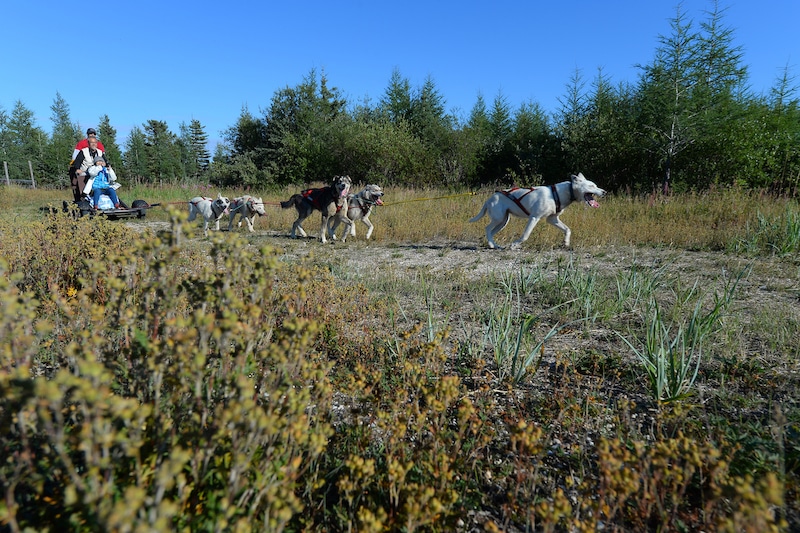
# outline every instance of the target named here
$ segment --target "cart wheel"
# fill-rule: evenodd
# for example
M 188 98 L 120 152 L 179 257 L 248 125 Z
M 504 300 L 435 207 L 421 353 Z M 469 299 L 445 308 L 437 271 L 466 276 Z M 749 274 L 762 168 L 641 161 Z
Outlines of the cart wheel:
M 137 214 L 137 218 L 142 219 L 140 218 L 145 218 L 146 214 L 146 208 L 151 206 L 145 201 L 143 200 L 136 200 L 132 203 L 131 207 L 135 209 L 139 207 Z

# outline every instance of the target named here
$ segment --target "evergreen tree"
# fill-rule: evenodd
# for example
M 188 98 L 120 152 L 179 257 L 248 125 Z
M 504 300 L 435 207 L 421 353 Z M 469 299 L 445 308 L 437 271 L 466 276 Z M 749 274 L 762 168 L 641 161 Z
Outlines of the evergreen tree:
M 520 182 L 530 186 L 538 184 L 542 175 L 549 170 L 552 165 L 549 158 L 553 148 L 552 135 L 550 129 L 550 122 L 546 113 L 538 103 L 532 102 L 522 103 L 514 114 L 512 126 L 513 130 L 510 141 L 517 161 L 515 171 L 519 176 Z
M 686 14 L 679 5 L 675 16 L 670 22 L 672 33 L 668 36 L 660 36 L 655 59 L 651 64 L 644 67 L 639 89 L 642 105 L 641 122 L 644 135 L 649 141 L 648 149 L 652 152 L 658 154 L 658 162 L 663 168 L 661 189 L 665 193 L 669 192 L 674 158 L 697 140 L 698 120 L 696 110 L 691 99 L 692 91 L 697 83 L 698 35 L 692 31 L 691 22 L 686 20 Z
M 588 169 L 587 160 L 583 151 L 587 129 L 587 96 L 585 92 L 586 83 L 580 70 L 576 69 L 571 77 L 569 82 L 566 86 L 566 95 L 558 100 L 560 106 L 557 112 L 557 125 L 556 132 L 560 145 L 560 152 L 566 166 L 571 172 L 580 169 Z
M 487 107 L 484 97 L 479 93 L 473 106 L 466 124 L 459 133 L 458 138 L 459 149 L 462 154 L 463 164 L 468 183 L 481 184 L 497 181 L 497 177 L 489 175 L 484 163 L 490 150 L 491 136 L 491 129 Z
M 328 87 L 327 78 L 323 75 L 318 79 L 314 69 L 298 86 L 281 90 L 274 97 L 264 120 L 266 141 L 263 153 L 256 150 L 256 164 L 261 163 L 260 169 L 264 170 L 268 181 L 281 184 L 327 180 L 333 175 L 349 172 L 335 156 L 330 144 L 333 136 L 338 135 L 333 124 L 340 120 L 346 122 L 350 120 L 345 108 L 346 102 L 340 95 L 338 89 Z
M 197 169 L 197 173 L 195 177 L 197 177 L 208 172 L 210 161 L 210 153 L 208 149 L 208 136 L 203 125 L 196 119 L 192 119 L 189 125 L 189 135 L 191 150 L 194 157 L 194 164 Z
M 613 188 L 626 187 L 636 187 L 635 178 L 641 174 L 643 168 L 636 165 L 635 160 L 639 158 L 639 142 L 635 132 L 635 120 L 634 95 L 630 86 L 624 84 L 614 87 L 601 68 L 592 83 L 592 91 L 586 99 L 585 115 L 580 122 L 582 130 L 579 143 L 576 147 L 581 156 L 581 167 L 567 168 L 567 172 L 582 172 L 589 176 L 601 176 L 605 187 Z
M 696 177 L 692 183 L 697 186 L 706 186 L 711 180 L 730 184 L 731 177 L 740 170 L 739 166 L 743 163 L 740 148 L 749 141 L 739 138 L 751 135 L 745 119 L 746 106 L 742 103 L 748 70 L 742 64 L 742 48 L 733 44 L 733 30 L 723 24 L 724 11 L 719 8 L 718 2 L 714 2 L 714 10 L 706 13 L 709 18 L 701 24 L 701 31 L 698 35 L 695 74 L 696 80 L 691 94 L 692 104 L 696 114 L 697 138 L 688 151 L 687 173 Z
M 763 139 L 759 149 L 763 157 L 751 159 L 761 162 L 761 168 L 753 173 L 761 179 L 749 185 L 759 187 L 768 187 L 777 193 L 788 193 L 795 198 L 800 192 L 800 100 L 797 95 L 799 90 L 787 67 L 783 71 L 771 90 L 765 105 L 759 107 L 765 111 L 758 115 L 758 123 L 763 125 L 762 135 L 752 135 L 751 138 Z
M 7 124 L 9 119 L 8 114 L 1 104 L 0 106 L 0 161 L 8 161 L 10 157 L 11 144 L 10 135 Z
M 184 121 L 179 124 L 179 134 L 176 140 L 176 146 L 179 154 L 180 166 L 184 175 L 196 181 L 199 174 L 199 168 L 197 165 L 197 160 L 192 143 L 189 127 Z
M 184 177 L 180 159 L 180 153 L 175 134 L 169 131 L 168 126 L 164 121 L 150 120 L 144 124 L 146 165 L 150 181 L 162 181 L 174 182 Z
M 263 121 L 253 116 L 245 105 L 241 111 L 238 119 L 236 125 L 230 128 L 223 133 L 223 138 L 226 142 L 229 148 L 230 154 L 242 154 L 255 152 L 264 148 L 267 142 L 265 125 Z
M 513 170 L 517 161 L 514 156 L 511 137 L 512 133 L 512 119 L 510 106 L 506 97 L 500 91 L 493 101 L 492 107 L 489 111 L 487 124 L 489 136 L 482 155 L 482 168 L 487 177 L 507 183 L 510 179 L 509 175 Z
M 392 123 L 397 124 L 410 121 L 412 110 L 411 88 L 409 80 L 401 76 L 400 72 L 396 67 L 393 71 L 387 88 L 379 102 L 379 108 L 382 113 L 385 114 Z
M 79 132 L 78 126 L 70 119 L 69 106 L 59 93 L 58 92 L 51 107 L 52 135 L 45 151 L 45 157 L 42 165 L 47 182 L 64 186 L 69 186 L 69 178 L 68 173 L 70 161 Z
M 44 176 L 43 161 L 48 139 L 43 129 L 36 125 L 34 115 L 19 99 L 6 122 L 8 164 L 9 168 L 9 178 L 14 179 L 30 179 L 29 161 L 33 167 L 35 179 L 40 182 Z
M 147 169 L 147 154 L 146 137 L 143 131 L 138 127 L 134 126 L 131 131 L 125 145 L 125 149 L 123 157 L 123 165 L 127 178 L 135 183 L 150 183 L 150 175 Z
M 452 130 L 452 121 L 445 113 L 445 102 L 443 97 L 436 87 L 432 78 L 428 76 L 416 95 L 412 98 L 409 119 L 411 130 L 423 143 L 441 153 L 448 149 L 450 142 L 449 135 Z
M 99 138 L 105 149 L 105 155 L 110 165 L 115 168 L 120 168 L 120 171 L 114 170 L 120 179 L 124 174 L 121 170 L 122 156 L 121 151 L 116 139 L 117 135 L 116 129 L 111 126 L 109 116 L 105 114 L 100 117 L 97 131 Z

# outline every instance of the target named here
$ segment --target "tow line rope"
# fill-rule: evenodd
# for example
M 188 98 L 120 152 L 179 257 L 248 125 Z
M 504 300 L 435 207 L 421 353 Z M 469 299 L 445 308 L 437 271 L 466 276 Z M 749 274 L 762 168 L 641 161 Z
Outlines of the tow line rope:
M 383 202 L 383 206 L 391 206 L 414 202 L 461 197 L 468 196 L 474 196 L 478 194 L 477 192 L 468 192 L 470 193 L 465 193 L 433 197 L 419 198 L 394 202 Z M 186 204 L 186 201 L 175 201 L 173 202 L 163 202 L 162 205 L 166 204 L 171 205 Z M 261 205 L 280 206 L 280 202 L 261 202 Z
M 469 192 L 460 194 L 448 195 L 433 197 L 423 198 L 419 198 L 394 202 L 384 202 L 383 205 L 386 206 L 392 206 L 407 203 L 422 201 L 426 201 L 440 199 L 453 198 L 467 196 L 475 196 L 478 192 Z

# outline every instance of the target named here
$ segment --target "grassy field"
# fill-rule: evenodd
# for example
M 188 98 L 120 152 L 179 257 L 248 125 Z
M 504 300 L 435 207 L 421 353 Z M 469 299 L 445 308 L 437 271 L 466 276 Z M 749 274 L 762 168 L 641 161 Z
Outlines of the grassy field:
M 196 223 L 186 224 L 187 199 L 198 194 L 216 196 L 217 190 L 162 188 L 120 189 L 122 199 L 162 203 L 141 220 L 115 222 L 42 215 L 42 205 L 61 205 L 65 192 L 6 189 L 0 200 L 0 412 L 2 449 L 0 521 L 7 528 L 250 530 L 323 531 L 776 531 L 800 529 L 800 421 L 798 383 L 800 361 L 800 209 L 795 201 L 730 189 L 667 198 L 607 196 L 599 209 L 571 205 L 561 219 L 572 228 L 572 249 L 561 249 L 562 233 L 542 222 L 520 250 L 486 250 L 483 222 L 468 223 L 490 192 L 466 193 L 384 187 L 386 204 L 371 216 L 376 227 L 371 242 L 363 241 L 363 227 L 345 245 L 287 238 L 295 213 L 275 205 L 297 190 L 262 192 L 268 215 L 256 221 L 256 233 L 219 231 L 204 239 Z M 525 222 L 515 219 L 496 239 L 503 246 L 519 235 Z M 310 236 L 320 229 L 316 214 L 304 226 Z

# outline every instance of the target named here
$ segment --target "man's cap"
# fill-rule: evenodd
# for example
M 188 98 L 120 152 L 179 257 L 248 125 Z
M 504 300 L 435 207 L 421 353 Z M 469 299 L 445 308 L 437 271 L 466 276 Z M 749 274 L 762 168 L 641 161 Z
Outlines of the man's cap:
M 92 135 L 96 135 L 97 133 L 95 129 L 93 128 L 88 128 L 87 131 L 87 136 Z

